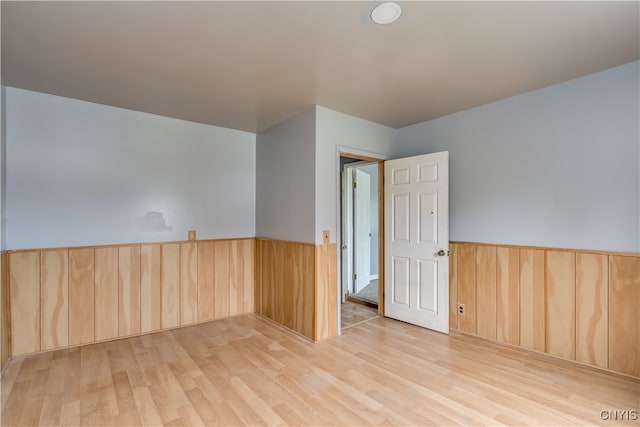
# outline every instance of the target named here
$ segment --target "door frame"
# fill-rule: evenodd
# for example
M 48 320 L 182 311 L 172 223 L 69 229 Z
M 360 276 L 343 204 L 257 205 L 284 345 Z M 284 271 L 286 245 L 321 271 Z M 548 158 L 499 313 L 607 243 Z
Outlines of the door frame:
M 340 179 L 338 179 L 338 201 L 337 212 L 339 221 L 341 221 L 342 215 L 341 203 L 342 201 L 342 172 L 340 166 L 340 157 L 345 157 L 353 159 L 378 163 L 378 235 L 379 239 L 378 244 L 378 284 L 379 288 L 378 293 L 378 314 L 384 317 L 384 218 L 384 162 L 389 157 L 378 153 L 368 152 L 349 147 L 344 147 L 338 146 L 336 156 L 336 172 Z M 342 276 L 342 250 L 343 243 L 342 228 L 341 225 L 335 228 L 340 232 L 339 241 L 338 268 L 338 274 Z M 342 293 L 342 280 L 338 280 L 336 286 L 338 286 L 338 307 L 341 307 Z M 338 322 L 338 333 L 341 334 L 341 309 L 337 310 Z

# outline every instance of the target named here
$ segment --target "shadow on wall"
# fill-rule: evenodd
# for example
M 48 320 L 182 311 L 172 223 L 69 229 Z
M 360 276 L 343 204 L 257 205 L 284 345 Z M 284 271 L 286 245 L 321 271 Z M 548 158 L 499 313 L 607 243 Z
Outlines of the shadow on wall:
M 153 233 L 158 233 L 168 231 L 172 231 L 173 227 L 166 224 L 166 221 L 162 212 L 149 211 L 142 217 L 136 218 L 136 227 L 141 231 Z

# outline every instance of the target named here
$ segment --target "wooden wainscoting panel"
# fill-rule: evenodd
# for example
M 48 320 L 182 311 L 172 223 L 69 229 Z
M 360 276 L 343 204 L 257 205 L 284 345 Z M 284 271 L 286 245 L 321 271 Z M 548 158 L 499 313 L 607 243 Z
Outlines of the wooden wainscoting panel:
M 173 244 L 163 244 L 161 247 L 161 263 L 162 315 L 162 329 L 175 327 L 180 325 L 181 294 L 180 283 L 180 266 L 181 262 L 180 255 L 180 244 L 177 243 Z
M 255 291 L 254 293 L 255 281 L 255 261 L 257 258 L 255 249 L 256 247 L 256 239 L 243 239 L 243 285 L 244 289 L 243 294 L 243 312 L 246 313 L 254 312 L 254 299 Z
M 263 315 L 267 317 L 264 311 L 267 305 L 265 301 L 266 299 L 265 293 L 267 286 L 267 264 L 265 264 L 268 251 L 268 242 L 261 239 L 256 239 L 256 264 L 255 268 L 256 278 L 256 285 L 254 289 L 254 302 L 255 312 Z
M 476 286 L 477 334 L 490 339 L 496 339 L 496 247 L 490 246 L 478 246 L 476 250 L 477 271 Z
M 315 328 L 314 339 L 318 341 L 328 337 L 328 321 L 327 317 L 328 309 L 327 305 L 326 286 L 326 248 L 322 245 L 315 245 L 315 263 L 314 267 L 315 275 L 314 281 L 315 285 Z
M 615 371 L 622 372 L 640 378 L 640 312 L 639 308 L 640 296 L 640 258 L 636 257 L 615 256 L 611 255 L 609 261 L 609 368 Z
M 458 303 L 463 304 L 465 311 L 463 315 L 458 314 L 458 322 L 459 330 L 469 333 L 475 334 L 477 330 L 476 327 L 476 245 L 460 244 L 458 248 Z
M 198 321 L 198 265 L 197 242 L 180 243 L 180 260 L 181 316 L 180 324 L 185 325 L 192 324 Z
M 575 360 L 575 253 L 555 251 L 545 251 L 545 258 L 545 319 L 546 331 L 545 352 L 568 359 Z
M 312 245 L 302 245 L 303 252 L 302 271 L 302 300 L 303 304 L 302 312 L 296 320 L 302 334 L 310 339 L 314 338 L 316 320 L 315 309 L 315 247 Z
M 274 262 L 275 260 L 275 254 L 278 242 L 270 240 L 262 243 L 262 258 L 261 262 L 262 270 L 262 293 L 261 298 L 262 314 L 268 318 L 274 320 L 275 318 L 275 296 L 274 292 L 275 274 Z
M 273 266 L 273 257 L 276 242 L 269 240 L 260 240 L 260 292 L 260 300 L 258 305 L 260 308 L 260 313 L 266 317 L 273 320 L 274 316 L 273 305 L 274 305 L 272 288 L 274 279 L 273 278 L 274 273 Z
M 576 253 L 576 360 L 604 368 L 608 368 L 608 256 L 595 254 Z
M 95 337 L 96 341 L 111 339 L 118 337 L 119 331 L 119 256 L 117 247 L 104 247 L 95 249 Z
M 326 265 L 325 282 L 327 298 L 327 310 L 328 338 L 338 336 L 338 322 L 337 317 L 338 313 L 337 308 L 337 257 L 337 245 L 335 244 L 322 245 L 325 246 Z
M 520 316 L 520 346 L 530 349 L 543 352 L 545 351 L 545 271 L 544 250 L 520 249 L 519 257 L 520 259 L 520 304 L 519 308 Z
M 214 245 L 213 261 L 214 267 L 214 315 L 215 319 L 223 318 L 229 316 L 229 268 L 230 246 L 229 241 L 216 241 Z
M 244 242 L 241 240 L 233 240 L 229 242 L 229 299 L 229 315 L 235 315 L 244 313 Z
M 10 357 L 10 330 L 9 293 L 9 278 L 8 271 L 9 255 L 5 252 L 0 252 L 0 372 L 3 371 Z M 0 410 L 2 409 L 0 403 Z
M 263 248 L 264 242 L 256 237 L 254 245 L 255 254 L 254 259 L 254 278 L 255 276 L 253 299 L 253 308 L 255 313 L 262 314 L 262 275 L 265 270 L 262 265 L 262 260 L 264 251 Z
M 1 258 L 6 261 L 5 298 L 7 322 L 0 351 L 4 363 L 12 344 L 14 356 L 155 331 L 255 311 L 311 339 L 320 340 L 337 334 L 337 312 L 336 246 L 274 240 L 245 238 L 208 241 L 193 241 L 11 251 Z M 450 323 L 450 328 L 592 365 L 640 377 L 640 336 L 637 332 L 640 321 L 640 254 L 452 242 L 450 246 Z M 465 316 L 457 315 L 457 303 L 465 304 Z
M 161 329 L 161 248 L 159 244 L 143 244 L 140 248 L 140 296 L 141 302 L 140 325 L 140 329 L 142 333 L 156 331 Z
M 515 345 L 519 345 L 520 341 L 519 309 L 520 301 L 519 292 L 520 282 L 519 284 L 520 273 L 519 249 L 511 248 L 497 247 L 497 307 L 497 340 L 503 342 Z
M 458 329 L 457 305 L 458 301 L 458 257 L 457 259 L 458 248 L 458 244 L 449 244 L 450 251 L 449 268 L 449 328 L 456 330 Z
M 309 338 L 313 339 L 314 333 L 314 247 L 311 245 L 298 244 L 293 247 L 292 262 L 293 269 L 292 278 L 292 288 L 291 292 L 293 297 L 292 305 L 293 319 L 293 325 L 292 329 Z
M 83 248 L 79 249 L 69 249 L 69 345 L 75 345 L 89 343 L 95 341 L 95 299 L 94 276 L 95 267 L 94 248 Z
M 336 243 L 327 245 L 327 269 L 328 303 L 328 315 L 329 337 L 333 337 L 338 335 L 338 311 L 337 307 L 338 295 L 337 287 L 338 283 L 337 274 L 337 259 L 338 253 Z
M 40 278 L 41 298 L 41 350 L 49 350 L 68 346 L 68 318 L 69 314 L 68 297 L 68 250 L 60 249 L 58 250 L 44 250 L 40 252 L 41 258 Z
M 281 280 L 281 285 L 280 292 L 282 300 L 282 323 L 286 328 L 294 329 L 294 316 L 295 312 L 294 303 L 294 271 L 295 267 L 294 260 L 294 255 L 295 249 L 298 245 L 294 243 L 288 243 L 282 246 L 282 263 L 283 272 Z
M 336 274 L 337 252 L 336 244 L 322 244 L 315 247 L 316 254 L 315 260 L 315 340 L 317 341 L 337 335 L 337 289 Z
M 15 356 L 40 351 L 41 336 L 40 319 L 40 251 L 28 251 L 15 253 L 9 255 L 11 334 L 11 355 Z
M 119 336 L 123 337 L 140 333 L 141 304 L 140 299 L 140 246 L 123 246 L 119 248 Z
M 214 319 L 214 261 L 213 257 L 214 251 L 214 242 L 210 241 L 203 241 L 198 243 L 198 321 L 208 321 Z
M 288 242 L 276 241 L 275 249 L 272 260 L 273 263 L 271 267 L 273 273 L 272 290 L 273 312 L 273 320 L 281 324 L 284 324 L 284 249 Z
M 302 334 L 303 334 L 304 312 L 305 305 L 304 296 L 305 298 L 304 290 L 304 247 L 301 245 L 296 245 L 291 247 L 291 263 L 292 267 L 291 276 L 291 287 L 290 292 L 292 296 L 292 329 Z

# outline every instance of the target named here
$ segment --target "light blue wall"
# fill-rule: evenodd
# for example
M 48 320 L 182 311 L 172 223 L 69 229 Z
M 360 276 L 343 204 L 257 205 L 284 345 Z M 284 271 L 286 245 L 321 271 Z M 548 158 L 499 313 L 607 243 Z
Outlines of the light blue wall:
M 196 229 L 199 239 L 255 236 L 255 134 L 180 120 L 14 88 L 7 88 L 7 248 L 12 249 L 88 245 L 117 244 L 131 242 L 186 240 L 188 229 Z
M 316 243 L 322 243 L 322 230 L 330 230 L 331 243 L 339 242 L 338 185 L 338 174 L 340 166 L 339 153 L 340 149 L 355 154 L 369 153 L 381 158 L 389 158 L 393 152 L 396 133 L 395 129 L 369 121 L 317 106 L 316 136 L 316 174 L 315 178 L 316 198 L 316 214 L 315 237 Z
M 320 244 L 323 229 L 331 229 L 331 242 L 338 241 L 338 149 L 379 154 L 386 159 L 446 150 L 450 152 L 450 228 L 452 240 L 640 252 L 640 64 L 635 62 L 620 67 L 398 130 L 316 106 L 258 135 L 192 123 L 11 88 L 6 89 L 7 104 L 2 106 L 2 137 L 9 153 L 0 150 L 2 165 L 8 157 L 1 210 L 8 206 L 7 232 L 8 249 L 35 247 L 183 239 L 188 228 L 197 228 L 200 238 L 251 235 Z M 149 235 L 137 228 L 135 220 L 148 211 L 162 211 L 173 232 Z
M 261 237 L 309 243 L 315 243 L 314 233 L 315 227 L 315 156 L 316 108 L 313 107 L 257 135 L 256 146 L 256 236 Z
M 2 84 L 0 87 L 0 167 L 0 250 L 6 250 L 6 173 L 7 169 L 6 152 L 6 130 L 7 126 L 6 119 L 6 87 Z
M 640 67 L 638 61 L 619 67 L 426 122 L 399 129 L 395 156 L 400 157 L 447 150 L 450 154 L 450 240 L 463 241 L 639 252 L 640 248 Z

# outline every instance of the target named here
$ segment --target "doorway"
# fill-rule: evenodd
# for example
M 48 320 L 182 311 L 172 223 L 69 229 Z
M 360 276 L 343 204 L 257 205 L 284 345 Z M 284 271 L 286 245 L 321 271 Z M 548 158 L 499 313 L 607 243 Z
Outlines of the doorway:
M 381 270 L 382 261 L 381 211 L 382 187 L 382 160 L 340 154 L 341 205 L 340 209 L 341 235 L 341 321 L 342 329 L 358 324 L 382 314 L 383 304 L 383 292 Z
M 349 301 L 347 291 L 358 287 L 353 283 L 358 277 L 350 276 L 347 264 L 354 261 L 349 252 L 354 252 L 353 233 L 345 232 L 344 226 L 353 215 L 346 208 L 349 202 L 343 196 L 352 190 L 347 188 L 349 181 L 342 179 L 344 170 L 360 161 L 378 163 L 378 316 L 385 316 L 448 334 L 449 298 L 449 178 L 449 152 L 442 152 L 389 160 L 357 154 L 353 155 L 338 149 L 339 168 L 338 215 L 341 219 L 339 228 L 341 248 L 337 302 L 340 314 L 337 320 L 342 326 L 339 331 L 351 326 L 345 319 L 345 304 Z M 353 315 L 358 319 L 358 312 Z

